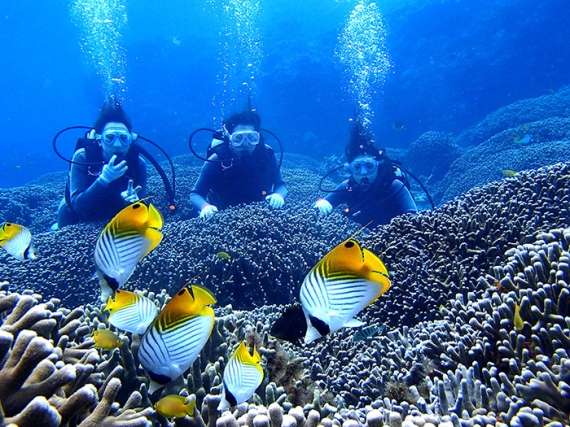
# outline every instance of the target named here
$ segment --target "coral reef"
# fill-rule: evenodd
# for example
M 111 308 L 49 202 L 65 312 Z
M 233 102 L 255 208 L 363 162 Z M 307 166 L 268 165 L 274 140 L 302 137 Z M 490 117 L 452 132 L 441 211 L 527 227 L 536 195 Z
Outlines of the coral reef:
M 570 161 L 569 149 L 570 145 L 570 118 L 550 118 L 537 122 L 528 123 L 517 127 L 503 129 L 479 145 L 466 152 L 450 166 L 449 171 L 433 193 L 434 198 L 438 201 L 448 201 L 459 196 L 475 186 L 480 186 L 505 177 L 501 171 L 509 169 L 518 172 L 522 170 L 533 169 L 558 162 Z M 529 135 L 530 141 L 524 145 L 514 141 L 523 135 Z
M 425 184 L 439 181 L 444 177 L 453 161 L 457 159 L 460 155 L 460 149 L 455 143 L 451 135 L 445 133 L 429 131 L 423 134 L 416 141 L 411 144 L 404 157 L 403 163 L 415 176 L 422 177 Z M 426 159 L 437 159 L 437 162 L 427 162 Z
M 354 330 L 344 329 L 311 346 L 297 348 L 288 343 L 278 343 L 268 332 L 284 307 L 271 304 L 270 298 L 291 300 L 304 274 L 336 240 L 348 236 L 357 228 L 338 215 L 310 222 L 302 202 L 311 190 L 291 201 L 290 211 L 274 212 L 255 204 L 222 212 L 210 222 L 197 219 L 168 224 L 169 237 L 132 284 L 152 291 L 144 291 L 161 308 L 172 291 L 155 291 L 160 284 L 178 286 L 202 269 L 201 279 L 223 302 L 216 310 L 216 322 L 212 337 L 187 374 L 167 385 L 162 393 L 194 394 L 198 408 L 193 417 L 165 421 L 150 408 L 160 396 L 147 396 L 147 379 L 136 361 L 139 337 L 128 334 L 120 348 L 104 354 L 92 348 L 91 332 L 101 326 L 111 328 L 98 305 L 66 310 L 55 297 L 46 303 L 34 292 L 10 293 L 4 288 L 0 297 L 1 337 L 0 401 L 3 411 L 2 426 L 12 422 L 25 427 L 30 417 L 45 420 L 45 425 L 101 425 L 254 426 L 420 426 L 531 425 L 557 427 L 568 423 L 570 388 L 570 293 L 569 164 L 559 164 L 476 189 L 433 212 L 401 217 L 372 232 L 362 232 L 361 241 L 384 259 L 392 275 L 393 288 L 360 316 L 366 323 L 386 323 L 388 333 L 357 342 L 351 339 Z M 266 377 L 251 401 L 221 415 L 215 410 L 220 400 L 223 370 L 235 345 L 244 339 L 256 345 L 266 364 Z M 90 243 L 83 236 L 92 226 L 80 226 L 44 236 L 54 244 L 61 238 L 60 262 L 89 252 Z M 23 273 L 12 283 L 36 288 L 29 276 Z M 67 260 L 66 269 L 70 285 L 78 269 Z M 514 318 L 519 307 L 524 326 L 517 331 Z M 229 261 L 214 256 L 220 249 L 233 255 Z M 189 253 L 198 260 L 196 265 L 185 264 Z M 240 278 L 250 285 L 231 288 Z M 44 267 L 53 280 L 55 272 L 47 263 Z M 41 293 L 54 293 L 55 289 L 43 288 Z M 266 287 L 279 282 L 278 291 Z M 244 311 L 248 304 L 260 307 Z M 217 274 L 229 274 L 224 280 Z

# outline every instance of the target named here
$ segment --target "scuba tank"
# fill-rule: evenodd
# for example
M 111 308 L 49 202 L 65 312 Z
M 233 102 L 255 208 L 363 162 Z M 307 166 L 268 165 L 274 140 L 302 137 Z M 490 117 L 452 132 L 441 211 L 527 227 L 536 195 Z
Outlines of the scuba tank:
M 164 170 L 153 156 L 143 147 L 134 140 L 131 145 L 131 149 L 135 149 L 139 153 L 143 155 L 154 167 L 159 174 L 164 184 L 165 189 L 170 211 L 176 210 L 175 193 L 175 171 L 174 166 L 170 157 L 162 147 L 147 138 L 138 135 L 137 138 L 149 143 L 161 151 L 165 156 L 170 164 L 172 183 L 168 178 Z M 69 159 L 60 153 L 57 147 L 57 140 L 65 132 L 75 129 L 93 130 L 93 127 L 83 126 L 72 126 L 63 129 L 56 134 L 52 141 L 52 148 L 58 157 L 70 164 L 76 164 L 85 165 L 89 167 L 102 167 L 103 161 L 79 163 Z M 74 153 L 81 148 L 85 148 L 87 153 L 95 148 L 100 149 L 94 139 L 84 137 L 77 140 Z M 69 198 L 69 186 L 66 185 L 66 201 L 70 207 Z

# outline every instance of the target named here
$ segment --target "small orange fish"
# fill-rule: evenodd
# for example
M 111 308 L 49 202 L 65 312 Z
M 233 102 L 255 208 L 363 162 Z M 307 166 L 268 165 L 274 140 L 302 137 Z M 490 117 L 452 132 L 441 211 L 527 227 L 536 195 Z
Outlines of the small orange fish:
M 172 394 L 162 398 L 154 405 L 154 409 L 161 415 L 166 418 L 184 418 L 186 415 L 193 416 L 196 404 L 195 397 L 191 396 L 183 396 Z

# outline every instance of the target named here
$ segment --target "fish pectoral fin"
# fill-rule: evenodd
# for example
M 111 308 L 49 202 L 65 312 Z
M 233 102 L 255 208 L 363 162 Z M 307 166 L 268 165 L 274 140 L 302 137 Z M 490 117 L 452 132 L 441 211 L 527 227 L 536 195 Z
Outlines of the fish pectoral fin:
M 347 327 L 360 327 L 364 325 L 365 323 L 354 318 L 349 320 L 342 326 Z

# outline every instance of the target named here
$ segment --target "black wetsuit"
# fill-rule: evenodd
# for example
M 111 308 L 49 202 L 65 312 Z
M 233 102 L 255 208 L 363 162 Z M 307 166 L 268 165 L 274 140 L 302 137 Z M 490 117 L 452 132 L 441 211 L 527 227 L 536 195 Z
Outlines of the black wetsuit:
M 137 193 L 140 198 L 144 197 L 146 193 L 147 177 L 146 163 L 136 150 L 131 149 L 126 157 L 128 169 L 123 176 L 107 185 L 98 179 L 103 165 L 96 165 L 90 166 L 79 164 L 72 164 L 70 168 L 68 186 L 69 194 L 60 205 L 58 212 L 58 226 L 60 227 L 84 221 L 107 221 L 111 219 L 129 203 L 124 200 L 120 193 L 127 190 L 129 179 L 134 181 L 133 187 L 139 186 L 143 188 Z M 86 150 L 82 148 L 74 153 L 73 162 L 84 163 L 97 161 L 86 154 Z M 98 159 L 103 159 L 100 153 Z
M 263 201 L 268 194 L 279 193 L 285 198 L 287 194 L 285 183 L 278 167 L 277 159 L 271 147 L 264 145 L 260 145 L 249 155 L 231 157 L 229 150 L 219 154 L 214 154 L 209 158 L 214 161 L 204 163 L 198 180 L 191 191 L 190 200 L 193 206 L 200 212 L 204 204 L 208 203 L 222 209 L 244 203 Z M 221 158 L 228 160 L 223 162 L 215 161 Z

